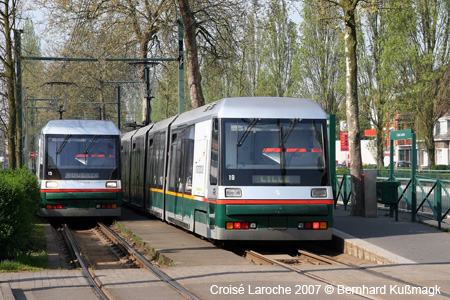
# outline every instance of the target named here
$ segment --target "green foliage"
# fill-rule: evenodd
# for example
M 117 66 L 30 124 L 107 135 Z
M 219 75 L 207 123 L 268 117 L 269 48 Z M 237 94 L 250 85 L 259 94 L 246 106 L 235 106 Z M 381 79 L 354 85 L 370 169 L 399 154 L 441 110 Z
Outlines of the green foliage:
M 0 272 L 5 271 L 11 272 L 12 271 L 31 271 L 40 270 L 48 268 L 48 255 L 44 231 L 44 228 L 42 224 L 34 224 L 32 228 L 28 249 L 17 254 L 13 259 L 9 259 L 0 261 Z
M 337 167 L 336 170 L 336 175 L 347 175 L 349 171 L 348 172 L 348 168 L 344 166 L 345 167 Z
M 300 82 L 300 96 L 305 97 L 310 97 L 317 101 L 327 113 L 337 115 L 336 120 L 346 120 L 344 105 L 345 89 L 345 66 L 344 62 L 343 41 L 339 36 L 338 31 L 330 27 L 327 23 L 321 16 L 314 2 L 305 1 L 301 13 L 301 17 L 305 21 L 299 24 L 299 48 L 295 63 L 298 63 L 298 79 Z M 330 13 L 336 11 L 336 9 L 330 9 Z
M 363 169 L 377 169 L 377 166 L 376 165 L 372 165 L 364 164 L 363 167 Z
M 161 78 L 158 83 L 158 87 L 155 95 L 155 99 L 152 100 L 152 122 L 157 122 L 168 118 L 177 114 L 178 112 L 178 68 L 177 64 L 173 64 L 161 69 L 162 74 Z M 190 105 L 189 100 L 185 96 L 184 103 Z M 189 91 L 185 91 L 185 95 L 188 94 Z
M 0 171 L 0 246 L 0 259 L 10 258 L 19 252 L 25 250 L 30 244 L 30 240 L 31 230 L 37 214 L 40 195 L 38 182 L 36 177 L 30 173 L 25 169 L 18 169 L 14 170 Z
M 256 93 L 266 96 L 288 97 L 293 95 L 296 90 L 297 81 L 293 79 L 295 75 L 296 71 L 293 64 L 294 59 L 297 55 L 298 49 L 296 24 L 290 20 L 288 14 L 289 6 L 286 1 L 281 1 L 273 0 L 268 3 L 268 13 L 264 20 L 264 26 L 261 45 L 262 49 L 261 58 L 263 72 L 259 72 L 257 89 Z
M 423 140 L 424 147 L 427 151 L 430 164 L 435 162 L 434 125 L 437 119 L 448 112 L 450 103 L 447 97 L 438 97 L 449 88 L 443 80 L 443 72 L 447 67 L 450 60 L 450 52 L 448 39 L 443 37 L 448 37 L 450 30 L 448 23 L 450 15 L 450 1 L 442 0 L 431 1 L 413 0 L 404 1 L 397 0 L 392 2 L 393 7 L 398 7 L 389 16 L 387 25 L 392 34 L 385 38 L 386 51 L 382 58 L 384 65 L 390 68 L 389 76 L 385 76 L 395 83 L 397 107 L 400 113 L 411 114 L 412 119 L 404 122 L 405 127 L 415 127 L 418 139 Z
M 448 170 L 450 169 L 449 166 L 445 165 L 432 165 L 431 168 L 431 170 Z
M 5 260 L 0 262 L 0 270 L 5 271 L 31 271 L 40 270 L 48 268 L 48 253 L 44 250 L 37 252 L 20 252 L 14 260 Z

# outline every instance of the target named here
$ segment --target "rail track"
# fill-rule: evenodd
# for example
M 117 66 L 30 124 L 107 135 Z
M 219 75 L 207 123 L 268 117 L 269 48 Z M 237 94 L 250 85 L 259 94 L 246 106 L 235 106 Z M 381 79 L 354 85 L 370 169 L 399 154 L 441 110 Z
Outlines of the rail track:
M 180 285 L 168 275 L 157 268 L 116 233 L 102 223 L 98 223 L 97 227 L 89 230 L 73 231 L 65 223 L 61 227 L 61 232 L 66 240 L 71 253 L 74 255 L 74 259 L 81 269 L 83 273 L 99 298 L 103 300 L 111 300 L 115 299 L 109 291 L 104 286 L 95 274 L 95 269 L 116 268 L 130 268 L 137 267 L 147 269 L 152 272 L 161 280 L 177 291 L 180 295 L 186 299 L 198 300 L 198 298 L 186 289 Z M 86 239 L 94 240 L 90 235 L 96 235 L 100 241 L 104 244 L 104 248 L 108 248 L 112 252 L 103 256 L 111 255 L 115 256 L 115 263 L 111 263 L 111 258 L 107 259 L 108 262 L 98 258 L 95 253 L 103 250 L 89 242 L 89 246 L 80 236 L 90 234 Z M 79 244 L 83 244 L 82 248 Z
M 364 272 L 380 278 L 393 281 L 399 284 L 410 285 L 408 286 L 423 288 L 423 287 L 411 282 L 410 282 L 381 273 L 370 268 L 374 266 L 359 266 L 335 260 L 331 258 L 320 255 L 304 250 L 298 250 L 299 257 L 303 256 L 302 259 L 288 255 L 282 255 L 278 254 L 274 255 L 268 255 L 259 253 L 255 251 L 250 250 L 246 252 L 246 258 L 252 261 L 256 264 L 266 264 L 277 265 L 305 276 L 322 283 L 336 287 L 345 285 L 324 278 L 313 273 L 315 271 L 308 271 L 305 265 L 331 265 L 348 269 Z M 356 292 L 352 293 L 365 299 L 377 300 L 379 297 Z M 441 293 L 442 296 L 450 298 L 450 295 L 445 293 Z M 306 260 L 309 263 L 301 263 Z

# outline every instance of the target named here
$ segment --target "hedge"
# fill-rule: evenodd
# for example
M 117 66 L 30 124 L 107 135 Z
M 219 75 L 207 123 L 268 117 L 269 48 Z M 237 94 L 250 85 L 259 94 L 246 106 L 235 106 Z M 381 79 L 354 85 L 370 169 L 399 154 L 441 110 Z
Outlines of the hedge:
M 431 170 L 449 170 L 449 167 L 446 165 L 432 165 L 431 168 Z
M 18 253 L 26 250 L 29 242 L 32 226 L 36 220 L 37 213 L 39 208 L 39 204 L 40 194 L 38 181 L 36 177 L 25 169 L 17 169 L 15 170 L 4 170 L 0 171 L 0 260 L 11 258 Z

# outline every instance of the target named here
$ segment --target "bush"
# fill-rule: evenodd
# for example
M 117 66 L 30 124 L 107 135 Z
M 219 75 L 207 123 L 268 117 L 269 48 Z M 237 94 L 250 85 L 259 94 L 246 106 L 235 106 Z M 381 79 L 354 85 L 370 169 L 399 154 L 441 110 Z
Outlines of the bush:
M 365 164 L 363 165 L 363 169 L 377 169 L 377 165 L 373 165 Z
M 431 170 L 447 170 L 449 169 L 447 165 L 433 165 L 431 168 Z
M 10 170 L 0 171 L 0 260 L 13 257 L 17 253 L 26 249 L 30 240 L 30 235 L 32 231 L 32 226 L 35 221 L 39 207 L 40 192 L 37 178 L 25 169 L 19 169 L 15 170 Z

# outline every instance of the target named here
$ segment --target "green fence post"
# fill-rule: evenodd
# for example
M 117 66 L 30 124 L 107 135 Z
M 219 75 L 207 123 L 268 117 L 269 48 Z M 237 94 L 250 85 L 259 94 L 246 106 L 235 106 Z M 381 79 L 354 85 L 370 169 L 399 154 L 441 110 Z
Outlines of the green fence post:
M 438 229 L 441 229 L 441 224 L 442 216 L 441 218 L 442 210 L 442 200 L 441 189 L 442 191 L 441 184 L 442 184 L 439 178 L 439 172 L 437 172 L 437 179 L 436 186 L 434 192 L 434 204 L 437 216 L 436 217 L 436 218 L 438 222 Z
M 394 162 L 393 158 L 394 150 L 394 141 L 391 137 L 390 140 L 390 157 L 389 174 L 389 181 L 393 181 L 394 179 Z
M 411 196 L 412 216 L 412 222 L 416 222 L 416 214 L 417 200 L 416 179 L 417 156 L 416 151 L 416 134 L 412 132 L 411 137 L 412 141 L 411 145 L 412 155 L 411 160 L 412 164 L 411 169 Z

